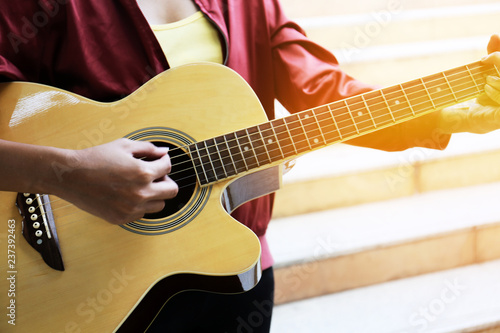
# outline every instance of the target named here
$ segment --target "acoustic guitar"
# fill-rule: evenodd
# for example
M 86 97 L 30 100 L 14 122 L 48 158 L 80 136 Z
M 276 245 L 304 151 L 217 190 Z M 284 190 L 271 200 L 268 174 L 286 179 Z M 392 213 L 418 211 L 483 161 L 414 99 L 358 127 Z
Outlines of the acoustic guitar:
M 242 78 L 228 68 L 213 64 L 193 64 L 171 69 L 155 77 L 129 96 L 112 104 L 96 102 L 68 92 L 39 84 L 17 82 L 0 84 L 0 139 L 18 142 L 72 149 L 82 149 L 122 138 L 145 141 L 169 147 L 172 164 L 171 178 L 179 184 L 179 195 L 167 203 L 163 211 L 121 226 L 111 225 L 52 195 L 0 192 L 0 290 L 4 315 L 0 322 L 0 332 L 144 332 L 170 297 L 184 290 L 200 290 L 229 293 L 243 292 L 253 287 L 260 278 L 260 247 L 258 239 L 250 230 L 230 217 L 228 213 L 246 201 L 279 189 L 282 164 L 307 152 L 350 139 L 415 118 L 482 94 L 486 75 L 499 74 L 496 68 L 476 62 L 450 70 L 314 108 L 276 120 L 268 120 L 255 94 Z M 54 164 L 54 172 L 72 172 Z

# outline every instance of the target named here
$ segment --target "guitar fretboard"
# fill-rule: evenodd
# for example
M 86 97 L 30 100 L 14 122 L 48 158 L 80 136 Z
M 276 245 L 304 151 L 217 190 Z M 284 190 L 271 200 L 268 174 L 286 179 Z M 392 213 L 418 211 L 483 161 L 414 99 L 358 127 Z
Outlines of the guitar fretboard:
M 482 93 L 487 75 L 500 74 L 496 67 L 482 65 L 480 61 L 383 89 L 373 91 L 304 111 L 282 118 L 192 144 L 188 148 L 200 184 L 205 185 L 229 178 L 254 169 L 292 159 L 307 152 L 350 139 L 427 114 L 438 109 L 471 99 Z

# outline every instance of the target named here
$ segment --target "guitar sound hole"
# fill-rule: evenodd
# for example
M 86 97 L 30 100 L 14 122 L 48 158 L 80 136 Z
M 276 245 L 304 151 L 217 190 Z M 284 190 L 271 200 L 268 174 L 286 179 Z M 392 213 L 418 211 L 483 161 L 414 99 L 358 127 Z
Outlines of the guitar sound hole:
M 174 214 L 183 208 L 190 200 L 195 190 L 196 186 L 197 180 L 193 166 L 189 157 L 182 149 L 174 149 L 176 146 L 163 142 L 152 142 L 157 146 L 170 148 L 169 154 L 172 164 L 172 169 L 169 177 L 176 182 L 179 188 L 177 196 L 171 199 L 165 200 L 165 207 L 161 212 L 145 214 L 144 219 L 160 219 Z

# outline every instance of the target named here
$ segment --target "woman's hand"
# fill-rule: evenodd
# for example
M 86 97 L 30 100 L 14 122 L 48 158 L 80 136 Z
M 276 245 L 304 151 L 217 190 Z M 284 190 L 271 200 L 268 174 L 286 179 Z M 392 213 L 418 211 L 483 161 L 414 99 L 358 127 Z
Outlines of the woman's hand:
M 491 75 L 486 78 L 485 93 L 475 100 L 454 106 L 446 108 L 440 111 L 441 120 L 440 125 L 441 130 L 446 133 L 470 132 L 473 133 L 486 133 L 500 128 L 500 74 Z M 488 56 L 482 59 L 483 64 L 495 65 L 500 71 L 500 36 L 497 34 L 491 37 L 487 47 L 488 52 Z
M 120 139 L 109 143 L 82 150 L 70 151 L 68 161 L 64 166 L 55 165 L 53 170 L 56 174 L 57 181 L 53 185 L 53 193 L 62 198 L 71 202 L 82 209 L 115 224 L 127 223 L 142 217 L 147 213 L 152 213 L 162 210 L 164 206 L 164 200 L 175 197 L 178 191 L 176 183 L 168 177 L 171 169 L 171 165 L 167 149 L 157 147 L 151 143 Z

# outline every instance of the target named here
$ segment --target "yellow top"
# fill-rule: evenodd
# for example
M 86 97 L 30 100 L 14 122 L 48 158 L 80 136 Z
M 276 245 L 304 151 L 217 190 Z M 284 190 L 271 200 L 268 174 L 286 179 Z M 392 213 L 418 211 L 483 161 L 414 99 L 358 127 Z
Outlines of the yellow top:
M 151 26 L 164 52 L 171 67 L 174 67 L 189 63 L 203 61 L 223 63 L 221 45 L 217 30 L 199 10 L 198 12 L 182 20 L 168 24 L 156 25 Z

